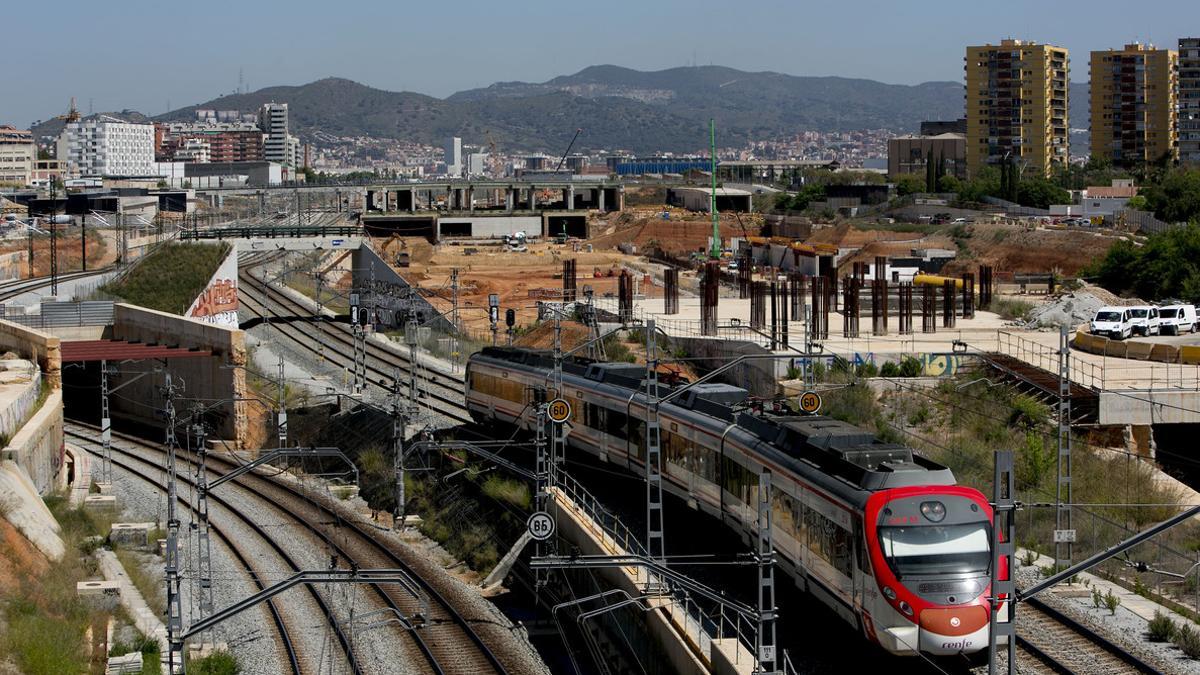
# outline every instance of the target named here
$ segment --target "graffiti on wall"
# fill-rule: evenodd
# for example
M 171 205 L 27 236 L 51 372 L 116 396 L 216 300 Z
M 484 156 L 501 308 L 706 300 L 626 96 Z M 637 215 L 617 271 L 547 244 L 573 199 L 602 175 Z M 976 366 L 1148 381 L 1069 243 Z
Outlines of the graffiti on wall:
M 236 328 L 238 324 L 237 267 L 237 257 L 235 249 L 226 258 L 187 312 L 186 316 L 208 323 Z

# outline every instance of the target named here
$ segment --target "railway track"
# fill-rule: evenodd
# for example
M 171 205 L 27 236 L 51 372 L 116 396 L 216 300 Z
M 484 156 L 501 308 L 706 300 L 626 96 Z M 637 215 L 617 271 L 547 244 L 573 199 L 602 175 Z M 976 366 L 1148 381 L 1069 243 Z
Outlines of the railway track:
M 350 326 L 332 322 L 323 322 L 318 326 L 314 324 L 272 323 L 272 327 L 301 350 L 344 368 L 353 368 L 354 338 Z M 293 316 L 311 316 L 313 311 L 285 293 L 258 278 L 244 268 L 239 273 L 239 291 L 241 308 L 255 316 L 267 318 L 278 314 L 278 310 Z M 430 410 L 457 423 L 468 423 L 472 420 L 466 411 L 463 395 L 464 379 L 462 375 L 440 371 L 420 362 L 417 367 L 418 379 L 422 381 L 428 398 L 434 401 L 435 405 L 425 404 Z M 390 382 L 396 369 L 408 374 L 412 366 L 411 360 L 400 352 L 387 349 L 368 339 L 365 363 L 368 380 L 377 384 Z
M 313 671 L 313 665 L 321 663 L 319 656 L 304 654 L 304 647 L 298 647 L 292 637 L 294 631 L 281 606 L 281 601 L 270 600 L 265 603 L 283 651 L 283 661 L 295 675 Z M 283 567 L 293 571 L 301 568 L 290 554 L 260 525 L 247 517 L 218 494 L 212 493 L 208 500 L 221 511 L 221 522 L 236 522 L 254 532 L 271 550 Z M 263 580 L 279 575 L 266 571 L 262 556 L 246 553 L 244 545 L 235 544 L 232 535 L 214 521 L 210 512 L 210 528 L 214 536 L 225 545 L 237 563 L 246 571 L 258 591 L 267 587 Z M 110 444 L 113 465 L 120 468 L 166 493 L 167 485 L 155 476 L 161 473 L 161 465 L 124 447 L 118 442 Z M 308 595 L 337 637 L 339 645 L 351 671 L 357 673 L 361 671 L 347 637 L 342 630 L 325 598 L 308 585 Z M 102 455 L 102 445 L 94 440 L 95 429 L 67 422 L 63 432 L 90 453 L 98 457 Z M 180 505 L 192 512 L 192 505 L 181 499 Z M 181 475 L 180 480 L 192 484 L 190 480 Z M 303 610 L 293 607 L 293 612 Z M 302 660 L 308 667 L 302 666 Z
M 233 481 L 249 498 L 262 502 L 264 507 L 285 513 L 288 520 L 297 523 L 349 566 L 364 569 L 399 568 L 407 571 L 421 591 L 424 602 L 390 586 L 370 586 L 370 595 L 393 616 L 412 618 L 421 615 L 420 627 L 399 633 L 408 636 L 432 673 L 507 673 L 506 664 L 474 627 L 493 624 L 493 617 L 469 617 L 450 596 L 455 592 L 448 581 L 429 581 L 434 564 L 411 552 L 397 550 L 376 538 L 375 525 L 349 517 L 324 499 L 301 491 L 297 487 L 250 472 Z M 113 450 L 134 454 L 131 446 L 148 453 L 160 452 L 157 447 L 123 434 L 114 434 Z M 213 472 L 212 478 L 235 467 L 235 462 L 209 454 L 208 465 Z M 74 424 L 68 432 L 73 436 L 95 434 L 95 430 Z M 181 461 L 191 464 L 191 456 L 180 452 Z
M 49 276 L 45 276 L 15 281 L 0 285 L 0 302 L 4 302 L 29 292 L 51 286 L 52 282 Z M 80 271 L 58 274 L 58 283 L 104 274 L 112 271 L 113 267 L 107 267 L 96 270 Z
M 1026 661 L 1031 659 L 1051 672 L 1071 675 L 1076 674 L 1118 675 L 1131 674 L 1161 674 L 1161 670 L 1137 657 L 1078 621 L 1035 599 L 1030 599 L 1021 603 L 1017 611 L 1017 648 Z

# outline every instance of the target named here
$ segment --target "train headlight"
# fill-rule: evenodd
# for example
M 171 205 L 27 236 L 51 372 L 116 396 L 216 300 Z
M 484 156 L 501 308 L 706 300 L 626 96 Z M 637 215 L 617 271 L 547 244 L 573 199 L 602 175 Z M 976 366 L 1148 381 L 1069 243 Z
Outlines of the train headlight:
M 923 516 L 931 522 L 940 522 L 946 517 L 946 509 L 943 503 L 936 501 L 929 501 L 920 504 L 920 510 Z
M 911 606 L 905 601 L 899 601 L 899 607 L 903 613 L 909 616 L 913 616 L 913 610 Z
M 892 600 L 896 600 L 896 595 L 894 591 L 889 587 L 884 586 L 882 590 L 883 594 L 887 599 Z

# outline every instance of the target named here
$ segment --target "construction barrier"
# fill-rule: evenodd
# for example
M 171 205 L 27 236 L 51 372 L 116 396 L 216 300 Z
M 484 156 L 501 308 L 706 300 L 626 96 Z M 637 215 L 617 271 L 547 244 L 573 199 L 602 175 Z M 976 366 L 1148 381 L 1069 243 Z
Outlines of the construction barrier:
M 1153 343 L 1139 342 L 1130 342 L 1126 344 L 1126 357 L 1131 359 L 1144 360 L 1149 360 L 1154 347 Z
M 1200 364 L 1200 346 L 1183 346 L 1179 348 L 1180 362 L 1186 364 Z
M 1081 331 L 1077 331 L 1071 344 L 1074 349 L 1104 356 L 1168 363 L 1200 364 L 1200 346 L 1185 346 L 1179 347 L 1168 344 L 1158 344 L 1142 342 L 1129 342 L 1113 340 Z
M 1110 340 L 1106 342 L 1104 355 L 1107 356 L 1122 358 L 1126 358 L 1127 354 L 1127 345 L 1124 341 Z
M 1155 344 L 1149 360 L 1167 363 L 1178 363 L 1180 358 L 1180 352 L 1179 348 L 1173 345 L 1165 344 Z

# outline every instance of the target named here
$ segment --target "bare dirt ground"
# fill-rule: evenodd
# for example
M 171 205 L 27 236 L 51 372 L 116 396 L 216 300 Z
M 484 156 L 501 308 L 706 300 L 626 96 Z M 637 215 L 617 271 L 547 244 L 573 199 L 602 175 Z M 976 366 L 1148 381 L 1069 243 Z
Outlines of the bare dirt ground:
M 60 273 L 81 270 L 81 244 L 79 235 L 57 237 L 58 268 Z M 117 248 L 109 242 L 107 236 L 89 235 L 87 243 L 88 264 L 90 269 L 96 269 L 114 263 Z M 46 236 L 38 236 L 33 240 L 34 256 L 34 276 L 50 275 L 51 260 L 50 251 L 50 238 Z M 0 241 L 0 253 L 25 252 L 29 251 L 29 240 L 22 238 Z M 28 277 L 28 266 L 26 261 L 20 270 L 22 277 Z
M 482 243 L 446 243 L 435 246 L 421 238 L 375 239 L 375 247 L 389 260 L 402 251 L 409 254 L 411 267 L 397 269 L 409 280 L 435 292 L 430 301 L 441 310 L 449 311 L 452 305 L 451 271 L 458 268 L 460 318 L 471 333 L 484 333 L 490 328 L 487 311 L 489 294 L 499 294 L 502 309 L 515 308 L 517 326 L 531 325 L 536 319 L 536 303 L 543 288 L 547 293 L 545 299 L 554 300 L 562 287 L 562 261 L 575 258 L 577 267 L 577 289 L 581 298 L 585 286 L 591 286 L 597 297 L 616 296 L 621 269 L 639 270 L 645 268 L 645 259 L 640 255 L 648 246 L 659 245 L 672 255 L 685 256 L 693 250 L 704 250 L 711 230 L 710 221 L 701 216 L 686 217 L 678 210 L 671 220 L 661 220 L 662 209 L 651 210 L 631 210 L 611 219 L 598 218 L 593 227 L 599 234 L 592 239 L 561 244 L 542 242 L 531 244 L 527 252 L 515 253 L 501 246 Z M 732 214 L 721 221 L 723 237 L 742 236 L 742 228 Z M 627 242 L 639 247 L 634 255 L 622 253 L 616 246 Z M 643 276 L 639 289 L 653 297 L 662 290 L 645 284 Z M 761 226 L 755 221 L 750 232 L 755 235 Z
M 44 572 L 48 564 L 46 558 L 18 531 L 5 518 L 0 518 L 0 558 L 3 562 L 0 566 L 0 597 L 6 597 L 19 585 L 25 582 L 27 577 L 36 577 Z
M 1036 229 L 1008 224 L 979 223 L 947 227 L 932 233 L 861 229 L 844 222 L 836 227 L 815 230 L 807 242 L 832 244 L 844 248 L 862 247 L 838 263 L 840 268 L 848 269 L 853 262 L 873 262 L 875 256 L 909 256 L 914 248 L 938 248 L 958 251 L 958 256 L 946 265 L 945 272 L 951 274 L 974 271 L 982 264 L 992 266 L 998 274 L 1057 272 L 1066 276 L 1073 276 L 1094 259 L 1101 257 L 1121 236 L 1106 233 L 1051 229 Z
M 959 239 L 965 245 L 970 254 L 963 255 L 948 265 L 946 271 L 952 273 L 972 270 L 980 264 L 992 265 L 997 272 L 1040 273 L 1056 271 L 1066 276 L 1076 276 L 1084 266 L 1103 255 L 1121 237 L 1106 233 L 1048 229 L 1024 229 L 1010 225 L 996 224 L 975 224 L 966 227 L 971 236 Z

